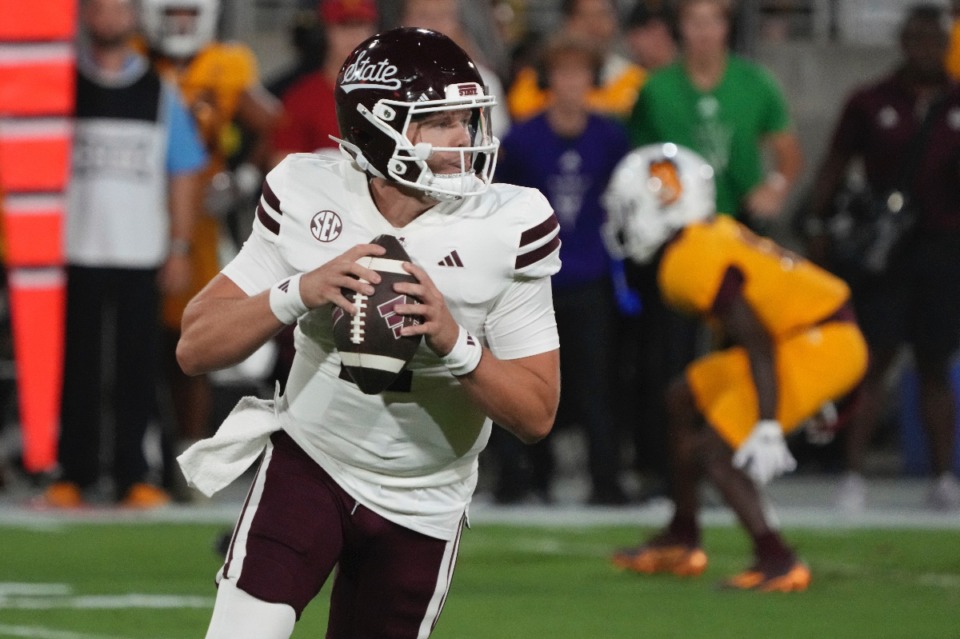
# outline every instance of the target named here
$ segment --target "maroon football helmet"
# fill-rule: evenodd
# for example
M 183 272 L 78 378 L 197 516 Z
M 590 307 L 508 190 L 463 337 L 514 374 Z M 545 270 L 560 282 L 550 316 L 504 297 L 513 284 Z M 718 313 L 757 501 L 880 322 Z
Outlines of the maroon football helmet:
M 499 142 L 490 132 L 489 111 L 497 100 L 488 94 L 476 66 L 463 50 L 445 35 L 431 30 L 416 28 L 397 28 L 374 36 L 359 45 L 343 64 L 336 83 L 335 96 L 341 147 L 352 156 L 360 167 L 371 174 L 423 191 L 437 199 L 457 199 L 482 192 L 490 183 L 495 166 Z M 436 111 L 471 109 L 471 146 L 453 148 L 411 143 L 407 137 L 408 125 L 419 116 Z M 434 174 L 425 161 L 434 151 L 459 153 L 462 171 L 455 174 Z

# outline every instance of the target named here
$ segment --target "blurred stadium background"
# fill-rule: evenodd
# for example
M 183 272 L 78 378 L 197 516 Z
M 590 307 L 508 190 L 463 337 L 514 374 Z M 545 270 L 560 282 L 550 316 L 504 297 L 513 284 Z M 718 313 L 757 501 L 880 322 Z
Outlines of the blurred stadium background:
M 930 512 L 923 506 L 926 485 L 908 378 L 899 402 L 870 458 L 872 504 L 867 511 L 850 517 L 831 508 L 835 478 L 816 465 L 775 483 L 770 490 L 771 506 L 815 572 L 809 593 L 770 598 L 714 592 L 710 580 L 740 568 L 747 543 L 718 501 L 707 492 L 707 546 L 714 563 L 705 578 L 697 581 L 647 580 L 614 572 L 606 561 L 611 549 L 635 542 L 669 515 L 666 503 L 656 499 L 622 508 L 584 508 L 583 443 L 574 432 L 559 432 L 556 505 L 497 507 L 482 485 L 472 512 L 473 529 L 464 536 L 461 566 L 436 637 L 732 637 L 821 637 L 960 638 L 960 516 Z M 212 578 L 219 563 L 214 541 L 236 515 L 247 481 L 241 480 L 214 500 L 139 514 L 96 508 L 70 515 L 38 511 L 28 504 L 34 489 L 29 479 L 13 471 L 20 446 L 14 386 L 16 382 L 8 329 L 0 330 L 0 465 L 9 467 L 0 494 L 0 636 L 48 639 L 175 639 L 202 635 L 213 598 Z M 908 0 L 741 0 L 736 31 L 738 49 L 771 68 L 786 90 L 806 158 L 807 176 L 794 196 L 799 201 L 826 144 L 842 100 L 854 85 L 888 70 L 897 56 L 895 29 Z M 264 79 L 284 67 L 292 56 L 287 32 L 296 10 L 314 3 L 293 0 L 225 0 L 222 34 L 248 43 L 257 54 Z M 558 0 L 503 1 L 530 30 L 548 32 L 558 22 Z M 322 633 L 324 603 L 317 601 L 293 636 L 314 638 Z M 239 394 L 261 391 L 235 382 L 218 386 L 220 410 L 227 410 Z M 771 233 L 783 242 L 792 243 L 788 218 Z M 382 0 L 386 12 L 394 0 Z
M 788 247 L 796 244 L 791 225 L 792 214 L 801 204 L 812 173 L 820 161 L 843 99 L 854 85 L 889 70 L 897 58 L 896 31 L 903 9 L 913 3 L 909 0 L 740 0 L 735 27 L 736 48 L 770 68 L 784 87 L 805 155 L 805 173 L 794 193 L 787 213 L 769 229 L 770 235 Z M 311 0 L 228 0 L 222 3 L 221 36 L 247 42 L 257 55 L 262 77 L 268 80 L 292 61 L 289 29 L 297 12 L 315 5 Z M 882 431 L 871 459 L 871 467 L 884 473 L 922 473 L 926 471 L 923 436 L 916 417 L 913 381 L 908 372 L 901 390 L 902 402 L 894 402 L 886 428 Z M 20 448 L 12 348 L 9 332 L 9 313 L 4 298 L 0 304 L 0 466 L 15 464 Z M 513 17 L 520 32 L 549 33 L 559 21 L 559 0 L 498 0 L 493 4 Z M 229 410 L 237 395 L 251 390 L 231 382 L 219 385 L 220 411 Z M 481 22 L 470 23 L 479 42 L 490 38 L 489 26 Z M 398 8 L 393 0 L 381 0 L 383 20 Z M 633 5 L 633 0 L 617 0 L 624 13 Z M 574 442 L 571 455 L 582 448 Z M 944 0 L 933 3 L 947 6 Z M 503 50 L 503 65 L 508 52 Z

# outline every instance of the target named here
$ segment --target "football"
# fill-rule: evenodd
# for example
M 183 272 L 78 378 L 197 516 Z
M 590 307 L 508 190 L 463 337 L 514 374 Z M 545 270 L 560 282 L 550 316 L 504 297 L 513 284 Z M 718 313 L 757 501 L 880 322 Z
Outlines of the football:
M 387 251 L 381 256 L 365 256 L 357 262 L 379 273 L 382 279 L 371 296 L 362 295 L 348 289 L 343 289 L 344 296 L 357 307 L 357 315 L 351 316 L 338 307 L 333 312 L 333 330 L 335 343 L 341 355 L 342 367 L 348 379 L 357 385 L 364 394 L 377 394 L 387 390 L 404 370 L 419 347 L 421 336 L 401 336 L 400 332 L 403 327 L 420 323 L 418 318 L 399 315 L 394 310 L 394 306 L 416 300 L 394 290 L 394 284 L 401 282 L 416 282 L 416 278 L 402 269 L 402 263 L 411 259 L 396 237 L 384 234 L 376 237 L 370 242 L 384 247 Z

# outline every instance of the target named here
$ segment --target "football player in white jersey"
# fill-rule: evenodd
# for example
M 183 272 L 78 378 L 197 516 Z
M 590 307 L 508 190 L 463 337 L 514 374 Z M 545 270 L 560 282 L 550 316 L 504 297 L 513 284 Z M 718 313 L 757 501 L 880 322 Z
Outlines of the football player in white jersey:
M 288 156 L 265 180 L 253 232 L 240 253 L 187 307 L 177 356 L 186 373 L 198 374 L 240 362 L 287 324 L 296 323 L 297 354 L 284 393 L 271 402 L 246 398 L 211 439 L 198 443 L 179 459 L 189 482 L 209 494 L 231 482 L 263 451 L 263 457 L 237 524 L 218 581 L 218 594 L 207 638 L 283 639 L 337 565 L 326 637 L 429 637 L 446 597 L 468 504 L 477 482 L 477 461 L 494 421 L 528 443 L 544 438 L 552 427 L 559 396 L 559 348 L 549 279 L 559 268 L 558 222 L 539 191 L 491 182 L 499 142 L 490 134 L 489 111 L 493 104 L 471 59 L 447 37 L 429 30 L 404 28 L 384 32 L 363 42 L 344 63 L 335 88 L 343 157 L 302 153 Z M 342 289 L 371 295 L 380 275 L 356 263 L 359 258 L 384 254 L 370 239 L 384 232 L 399 237 L 412 261 L 401 264 L 418 282 L 394 286 L 409 302 L 395 306 L 398 313 L 423 318 L 402 333 L 424 336 L 418 353 L 390 389 L 378 395 L 365 395 L 341 372 L 340 357 L 334 345 L 331 316 L 336 308 L 355 313 Z

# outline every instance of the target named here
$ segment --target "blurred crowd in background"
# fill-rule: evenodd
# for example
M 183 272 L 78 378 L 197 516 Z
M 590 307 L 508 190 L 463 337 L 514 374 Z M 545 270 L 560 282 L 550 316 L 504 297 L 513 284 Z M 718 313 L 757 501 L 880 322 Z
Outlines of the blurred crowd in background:
M 882 319 L 892 307 L 927 315 L 940 308 L 944 317 L 920 326 L 884 323 L 871 334 L 874 362 L 865 390 L 835 405 L 831 421 L 846 426 L 817 441 L 800 434 L 789 441 L 803 470 L 836 474 L 838 506 L 854 510 L 866 507 L 864 474 L 893 471 L 932 476 L 931 506 L 960 508 L 953 357 L 960 334 L 960 296 L 951 284 L 960 265 L 960 146 L 944 138 L 916 145 L 928 114 L 960 129 L 960 113 L 951 103 L 960 60 L 948 5 L 897 3 L 693 0 L 303 0 L 285 3 L 191 0 L 81 0 L 80 67 L 88 55 L 123 39 L 123 55 L 142 56 L 161 80 L 175 87 L 193 122 L 176 143 L 199 146 L 194 158 L 168 169 L 165 204 L 187 199 L 189 223 L 150 267 L 164 276 L 145 308 L 159 307 L 150 340 L 156 341 L 156 365 L 120 341 L 124 325 L 150 323 L 150 316 L 100 315 L 131 300 L 120 292 L 77 329 L 69 312 L 60 473 L 35 480 L 48 506 L 61 507 L 114 499 L 136 509 L 198 499 L 182 482 L 173 458 L 189 444 L 211 434 L 240 394 L 272 395 L 292 358 L 292 328 L 244 364 L 211 376 L 185 377 L 173 357 L 183 305 L 237 252 L 255 217 L 262 177 L 289 152 L 337 152 L 333 88 L 343 59 L 357 44 L 380 30 L 402 25 L 430 28 L 447 34 L 470 54 L 499 103 L 492 122 L 503 149 L 497 179 L 541 189 L 561 220 L 563 270 L 553 283 L 562 347 L 563 398 L 557 428 L 543 443 L 527 448 L 500 430 L 481 460 L 482 487 L 499 503 L 552 502 L 557 474 L 572 440 L 591 504 L 614 506 L 640 502 L 666 493 L 668 480 L 663 390 L 693 357 L 714 346 L 697 324 L 663 307 L 652 272 L 608 256 L 601 237 L 603 191 L 615 165 L 633 147 L 653 142 L 677 142 L 700 152 L 716 170 L 719 210 L 830 267 L 819 238 L 848 182 L 884 191 L 903 180 L 934 193 L 940 221 L 925 230 L 943 241 L 911 250 L 939 256 L 934 266 L 898 261 L 864 285 L 845 272 L 866 306 L 859 311 Z M 831 84 L 816 96 L 796 96 L 795 78 L 814 84 L 828 54 L 846 55 L 860 92 L 842 106 Z M 0 450 L 0 483 L 17 475 L 14 376 L 7 374 Z M 927 152 L 947 171 L 932 178 L 880 159 L 907 156 L 922 164 Z M 94 11 L 129 11 L 136 19 L 128 26 L 99 23 Z M 131 413 L 127 385 L 134 372 L 150 392 Z M 91 363 L 126 357 L 139 358 L 112 373 L 92 374 Z M 68 271 L 83 274 L 105 265 L 68 254 Z M 870 465 L 868 453 L 892 450 L 896 462 Z M 112 346 L 84 339 L 91 332 L 118 336 Z M 862 50 L 882 52 L 867 75 Z M 811 110 L 809 101 L 828 96 L 830 107 Z M 875 85 L 883 80 L 895 86 L 878 98 Z M 908 294 L 926 285 L 932 290 L 920 301 Z M 187 175 L 194 185 L 176 187 L 174 177 Z M 93 292 L 116 285 L 93 278 Z M 921 273 L 895 279 L 889 271 Z M 918 343 L 917 332 L 938 334 Z M 89 311 L 90 296 L 77 303 Z

